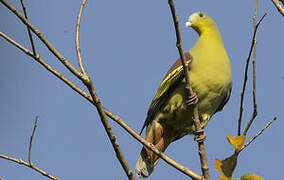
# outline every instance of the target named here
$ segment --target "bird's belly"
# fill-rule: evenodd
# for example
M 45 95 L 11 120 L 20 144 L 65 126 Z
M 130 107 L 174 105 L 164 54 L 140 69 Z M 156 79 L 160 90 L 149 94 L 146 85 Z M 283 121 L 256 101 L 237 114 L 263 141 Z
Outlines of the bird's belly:
M 188 134 L 193 134 L 195 130 L 193 119 L 193 106 L 189 107 L 185 104 L 185 95 L 184 82 L 183 85 L 175 91 L 167 104 L 163 109 L 159 119 L 161 123 L 164 123 L 172 129 L 176 135 L 176 139 L 180 138 Z M 211 117 L 215 112 L 221 102 L 223 97 L 222 95 L 224 90 L 223 85 L 219 83 L 213 84 L 209 84 L 201 83 L 193 86 L 195 92 L 197 93 L 199 101 L 198 102 L 198 107 L 201 124 L 202 128 L 206 126 L 209 121 Z

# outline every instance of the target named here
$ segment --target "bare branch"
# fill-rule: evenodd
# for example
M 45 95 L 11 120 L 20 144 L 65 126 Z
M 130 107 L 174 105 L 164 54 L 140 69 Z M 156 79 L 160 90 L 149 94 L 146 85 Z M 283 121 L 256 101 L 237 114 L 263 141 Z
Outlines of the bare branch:
M 112 119 L 116 122 L 135 138 L 139 140 L 142 144 L 146 146 L 150 149 L 152 150 L 169 164 L 190 177 L 195 178 L 193 179 L 201 180 L 202 178 L 201 176 L 193 172 L 189 169 L 181 165 L 170 158 L 156 148 L 140 136 L 131 128 L 117 116 L 108 111 L 108 110 L 104 109 L 104 112 Z M 42 65 L 49 71 L 54 74 L 54 75 L 60 79 L 70 87 L 82 96 L 86 98 L 87 100 L 93 104 L 94 104 L 94 102 L 91 96 L 87 93 L 78 87 L 70 81 L 64 76 L 55 70 L 49 65 L 37 54 L 35 55 L 30 51 L 22 46 L 6 35 L 4 33 L 0 32 L 0 36 L 1 36 L 14 45 L 22 51 L 34 59 Z
M 238 136 L 242 135 L 241 134 L 241 128 L 242 120 L 243 108 L 244 96 L 246 88 L 246 86 L 248 75 L 247 76 L 248 72 L 248 68 L 252 52 L 255 42 L 255 38 L 257 30 L 259 25 L 263 19 L 267 14 L 265 13 L 256 25 L 254 31 L 251 45 L 248 57 L 247 57 L 244 76 L 243 86 L 241 94 L 240 109 L 240 111 L 238 123 Z
M 253 82 L 253 112 L 250 120 L 248 124 L 247 125 L 248 128 L 246 128 L 243 134 L 245 136 L 246 136 L 248 129 L 256 117 L 258 113 L 257 110 L 256 93 L 256 52 L 257 40 L 255 35 L 254 39 L 253 50 Z M 257 11 L 258 7 L 258 0 L 256 0 L 256 2 L 253 20 L 253 25 L 255 31 L 256 28 Z
M 284 7 L 282 6 L 283 4 L 284 6 L 284 1 L 282 0 L 281 0 L 282 4 L 282 5 L 280 4 L 279 0 L 271 0 L 279 12 L 281 15 L 282 13 L 283 18 L 284 16 Z
M 105 114 L 112 119 L 123 128 L 133 137 L 139 141 L 141 143 L 150 149 L 169 164 L 186 175 L 194 179 L 198 180 L 202 180 L 202 177 L 184 166 L 183 166 L 161 152 L 142 137 L 138 134 L 130 127 L 118 116 L 115 115 L 109 111 L 105 108 L 104 109 Z M 32 52 L 22 46 L 3 33 L 1 32 L 0 31 L 0 35 L 12 44 L 41 64 L 43 66 L 49 71 L 78 93 L 91 103 L 94 104 L 94 102 L 91 96 L 87 93 L 78 87 L 70 81 L 64 76 L 55 70 L 49 65 L 38 55 L 34 56 Z
M 173 0 L 169 0 L 168 2 L 171 10 L 172 16 L 174 22 L 176 34 L 177 41 L 176 45 L 179 51 L 180 57 L 182 63 L 185 76 L 186 84 L 185 91 L 186 89 L 186 94 L 189 96 L 194 95 L 194 93 L 191 86 L 190 80 L 188 67 L 188 63 L 185 62 L 185 60 L 182 43 L 179 27 L 178 21 L 179 21 L 175 11 L 174 1 Z M 209 169 L 205 151 L 204 142 L 198 142 L 199 154 L 201 163 L 201 167 L 203 175 L 206 180 L 209 180 L 210 178 Z M 200 131 L 201 129 L 201 127 L 199 117 L 198 108 L 195 104 L 193 108 L 194 119 L 194 123 L 196 131 Z
M 6 35 L 2 32 L 0 32 L 0 36 L 1 36 L 9 42 L 18 48 L 26 54 L 31 57 L 39 63 L 50 72 L 67 84 L 70 87 L 78 93 L 83 96 L 87 99 L 92 103 L 93 103 L 91 96 L 87 93 L 78 87 L 74 84 L 68 79 L 65 76 L 58 72 L 42 59 L 38 54 L 34 55 L 32 52 L 25 48 L 21 45 Z
M 256 116 L 257 116 L 257 111 L 256 94 L 256 71 L 255 67 L 256 55 L 256 35 L 257 29 L 259 25 L 262 21 L 263 19 L 266 15 L 266 12 L 259 21 L 258 23 L 255 23 L 254 28 L 254 33 L 253 38 L 249 55 L 247 60 L 246 69 L 246 73 L 245 75 L 247 80 L 247 70 L 250 58 L 252 51 L 252 49 L 254 49 L 253 72 L 253 96 L 254 110 L 252 116 L 245 129 L 243 133 L 243 136 L 246 136 L 247 133 Z M 242 100 L 244 97 L 244 92 L 246 84 L 244 83 L 242 95 Z M 256 15 L 255 18 L 256 20 Z M 240 118 L 239 120 L 241 121 Z M 241 118 L 241 115 L 240 116 Z
M 83 83 L 88 87 L 88 89 L 91 94 L 92 98 L 94 101 L 94 103 L 93 103 L 96 107 L 100 116 L 101 121 L 106 131 L 109 138 L 116 153 L 116 155 L 124 170 L 130 180 L 135 180 L 135 178 L 133 173 L 129 167 L 129 166 L 121 150 L 115 135 L 114 134 L 108 121 L 106 114 L 99 98 L 97 94 L 96 93 L 94 85 L 91 79 L 90 77 L 89 80 L 86 82 Z
M 21 165 L 23 165 L 32 169 L 40 173 L 44 176 L 48 177 L 49 179 L 56 180 L 60 180 L 60 179 L 56 177 L 41 169 L 34 165 L 29 164 L 31 163 L 26 162 L 21 159 L 18 159 L 14 158 L 1 154 L 0 153 L 0 158 L 5 159 L 10 161 L 15 162 Z
M 96 101 L 93 101 L 92 97 L 82 90 L 75 85 L 65 77 L 63 75 L 56 71 L 49 65 L 37 54 L 36 56 L 30 51 L 22 46 L 6 35 L 4 33 L 0 32 L 0 36 L 1 36 L 21 50 L 33 58 L 38 62 L 44 66 L 47 70 L 51 72 L 68 85 L 74 90 L 83 96 L 87 99 L 93 104 L 97 107 L 99 107 L 98 102 L 100 105 L 100 100 L 96 98 Z M 104 127 L 106 128 L 107 134 L 108 134 L 116 153 L 117 153 L 117 157 L 122 159 L 119 159 L 126 173 L 129 177 L 132 177 L 129 179 L 135 179 L 133 174 L 131 170 L 127 164 L 125 159 L 120 149 L 117 141 L 115 136 L 114 135 L 108 122 L 107 120 L 107 123 L 103 122 Z M 101 108 L 99 110 L 98 108 L 99 114 L 100 116 L 105 113 L 103 111 L 102 113 Z M 89 85 L 93 83 L 92 82 L 86 82 L 88 86 Z M 95 97 L 97 96 L 92 96 Z
M 49 49 L 66 67 L 68 69 L 84 83 L 88 88 L 90 92 L 93 99 L 95 100 L 93 104 L 96 106 L 100 116 L 102 122 L 115 151 L 118 158 L 129 179 L 135 179 L 133 174 L 126 161 L 119 146 L 115 136 L 113 133 L 103 109 L 98 97 L 96 94 L 93 83 L 89 77 L 81 73 L 74 68 L 67 60 L 67 59 L 62 56 L 51 44 L 41 33 L 39 30 L 38 30 L 24 17 L 11 5 L 6 1 L 5 0 L 1 0 L 2 4 L 3 4 L 15 14 L 21 21 L 32 29 L 32 30 L 42 41 Z M 18 48 L 20 47 L 19 45 Z
M 64 64 L 67 69 L 77 77 L 82 80 L 86 76 L 84 76 L 75 68 L 70 63 L 64 56 L 60 54 L 58 50 L 54 47 L 52 45 L 43 35 L 40 31 L 31 24 L 22 14 L 18 12 L 16 8 L 11 5 L 5 0 L 0 0 L 0 2 L 4 5 L 11 11 L 26 25 L 34 32 L 37 36 L 47 47 L 54 55 L 55 56 L 60 60 L 62 64 Z
M 95 90 L 95 88 L 94 84 L 92 80 L 87 74 L 83 65 L 82 60 L 79 39 L 80 26 L 81 18 L 87 0 L 82 0 L 81 6 L 78 14 L 76 28 L 76 50 L 78 58 L 79 65 L 84 77 L 80 78 L 84 84 L 85 84 L 89 91 L 93 100 L 93 103 L 97 109 L 98 112 L 102 123 L 114 149 L 116 153 L 116 155 L 126 174 L 130 180 L 135 180 L 135 179 L 134 175 L 129 166 L 121 150 L 115 135 L 114 134 L 112 130 L 106 115 L 104 111 L 104 109 L 98 96 Z
M 275 116 L 271 121 L 267 123 L 265 127 L 261 130 L 252 138 L 244 145 L 242 147 L 239 152 L 240 152 L 250 144 L 259 136 L 265 131 L 263 130 L 265 130 L 275 121 L 276 121 L 277 118 Z
M 38 115 L 37 115 L 35 119 L 34 127 L 32 133 L 31 137 L 30 138 L 29 148 L 28 155 L 28 160 L 30 165 L 33 166 L 32 157 L 31 158 L 32 148 L 32 144 L 35 133 L 37 127 Z
M 34 55 L 36 54 L 36 49 L 34 43 L 33 36 L 32 38 L 32 33 L 29 27 L 27 25 L 27 29 L 29 37 L 33 51 Z M 28 17 L 25 4 L 24 4 L 23 0 L 20 0 L 24 13 L 26 19 L 28 19 Z
M 186 167 L 178 163 L 166 155 L 162 152 L 157 149 L 154 145 L 146 140 L 137 133 L 131 128 L 119 117 L 113 114 L 109 111 L 105 109 L 105 113 L 123 128 L 133 137 L 145 146 L 150 149 L 167 163 L 175 168 L 186 175 L 196 180 L 203 180 L 203 177 L 202 177 Z
M 18 159 L 1 154 L 0 153 L 0 158 L 5 159 L 10 161 L 15 162 L 21 165 L 23 165 L 32 169 L 40 173 L 44 176 L 48 177 L 49 179 L 56 180 L 60 180 L 60 179 L 54 176 L 53 176 L 47 172 L 39 168 L 32 163 L 31 153 L 32 149 L 32 143 L 33 139 L 37 126 L 38 116 L 36 116 L 34 126 L 31 137 L 30 138 L 29 148 L 28 155 L 28 162 L 23 161 L 22 159 Z M 1 177 L 0 179 L 1 180 Z
M 81 4 L 81 5 L 78 15 L 76 26 L 76 40 L 75 38 L 76 46 L 76 51 L 77 53 L 79 66 L 83 75 L 86 75 L 86 72 L 82 61 L 81 52 L 79 41 L 80 26 L 82 14 L 86 3 L 87 1 L 88 0 L 83 0 Z

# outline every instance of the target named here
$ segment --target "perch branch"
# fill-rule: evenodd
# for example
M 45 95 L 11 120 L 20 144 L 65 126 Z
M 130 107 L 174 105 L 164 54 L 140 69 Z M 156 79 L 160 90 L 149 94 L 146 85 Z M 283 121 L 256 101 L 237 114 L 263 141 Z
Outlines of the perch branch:
M 280 1 L 278 0 L 271 0 L 281 15 L 284 17 L 284 7 L 282 5 L 284 5 L 284 1 L 282 0 L 281 0 L 282 4 L 281 6 Z
M 32 33 L 29 27 L 27 25 L 27 29 L 30 41 L 34 55 L 36 54 L 36 49 L 34 43 L 33 36 L 32 38 Z M 27 10 L 26 12 L 26 7 L 23 0 L 19 1 L 21 2 L 21 4 L 24 14 L 25 18 L 28 19 Z
M 190 79 L 188 71 L 188 63 L 185 62 L 185 60 L 182 43 L 179 27 L 178 21 L 179 23 L 179 21 L 175 11 L 174 1 L 173 0 L 169 0 L 168 2 L 171 10 L 172 16 L 174 23 L 176 34 L 177 41 L 176 45 L 179 51 L 179 52 L 181 59 L 185 76 L 186 84 L 185 91 L 186 89 L 186 94 L 189 95 L 189 96 L 194 94 L 193 90 L 191 86 Z M 202 173 L 205 179 L 208 180 L 210 179 L 210 177 L 207 159 L 206 156 L 204 142 L 198 142 L 199 153 L 201 164 Z M 196 131 L 200 131 L 201 130 L 201 126 L 199 118 L 198 107 L 195 105 L 193 105 L 194 123 Z
M 76 50 L 78 58 L 78 63 L 82 73 L 84 74 L 82 75 L 86 75 L 86 72 L 82 61 L 81 52 L 79 40 L 80 28 L 81 19 L 84 8 L 87 1 L 88 0 L 83 0 L 81 4 L 81 6 L 78 14 L 76 26 L 76 36 L 75 40 L 76 46 Z

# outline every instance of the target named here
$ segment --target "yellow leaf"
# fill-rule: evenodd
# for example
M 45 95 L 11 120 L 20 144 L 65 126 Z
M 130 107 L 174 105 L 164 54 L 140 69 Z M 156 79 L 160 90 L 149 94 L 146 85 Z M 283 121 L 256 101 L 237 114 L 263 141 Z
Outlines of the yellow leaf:
M 236 151 L 239 151 L 243 145 L 245 141 L 246 137 L 244 136 L 231 136 L 227 135 L 227 138 L 229 142 L 234 148 Z
M 219 180 L 230 180 L 232 179 L 225 176 L 221 176 L 220 175 Z
M 221 172 L 222 174 L 223 176 L 224 174 L 222 168 L 221 169 L 222 164 L 222 160 L 218 159 L 215 159 L 214 162 L 216 170 Z
M 232 175 L 237 163 L 237 160 L 238 154 L 233 154 L 233 155 L 223 160 L 218 159 L 214 159 L 216 160 L 214 161 L 216 170 L 220 171 L 222 175 L 219 179 L 222 180 L 231 180 Z

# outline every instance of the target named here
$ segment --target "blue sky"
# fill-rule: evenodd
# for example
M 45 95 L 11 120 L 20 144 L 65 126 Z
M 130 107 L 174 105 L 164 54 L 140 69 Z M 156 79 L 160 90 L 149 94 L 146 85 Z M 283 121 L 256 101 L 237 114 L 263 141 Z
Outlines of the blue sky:
M 32 155 L 35 165 L 62 179 L 126 179 L 124 172 L 116 158 L 115 154 L 103 128 L 96 110 L 92 105 L 44 69 L 37 63 L 1 38 L 0 39 L 0 115 L 0 153 L 27 160 L 29 137 L 32 131 L 35 115 L 39 115 L 38 128 L 34 139 Z M 167 1 L 105 1 L 89 1 L 86 6 L 81 25 L 81 46 L 83 59 L 88 73 L 92 77 L 103 105 L 119 116 L 136 131 L 140 131 L 145 119 L 148 107 L 156 91 L 159 84 L 171 65 L 179 56 L 175 44 L 176 40 L 173 23 Z M 253 143 L 241 153 L 234 176 L 239 176 L 246 173 L 256 173 L 267 179 L 276 179 L 280 177 L 279 170 L 283 161 L 284 142 L 280 140 L 283 136 L 281 129 L 284 125 L 283 121 L 284 79 L 283 45 L 284 39 L 283 33 L 284 25 L 283 18 L 270 1 L 259 1 L 259 17 L 265 12 L 269 13 L 260 26 L 257 36 L 258 41 L 257 52 L 257 98 L 259 114 L 249 132 L 248 138 L 252 137 L 270 120 L 275 116 L 279 119 Z M 206 149 L 212 179 L 217 179 L 220 174 L 216 172 L 213 164 L 214 158 L 226 158 L 234 151 L 227 141 L 225 135 L 236 135 L 239 110 L 239 102 L 245 62 L 251 42 L 252 32 L 252 18 L 255 5 L 253 1 L 212 1 L 206 2 L 198 1 L 178 0 L 175 5 L 180 19 L 181 31 L 185 50 L 191 49 L 198 37 L 197 33 L 184 25 L 189 15 L 197 11 L 203 11 L 210 15 L 216 22 L 222 35 L 224 43 L 231 61 L 233 80 L 233 89 L 231 98 L 225 109 L 213 117 L 206 129 L 207 134 Z M 73 65 L 77 65 L 75 49 L 75 23 L 81 1 L 54 0 L 28 1 L 27 4 L 30 20 L 45 36 Z M 170 145 L 165 154 L 200 174 L 200 167 L 196 144 L 191 136 L 187 136 Z M 0 9 L 0 31 L 4 32 L 26 47 L 31 49 L 25 27 L 20 21 L 1 4 Z M 109 120 L 124 154 L 133 171 L 142 146 L 113 121 Z M 37 180 L 46 178 L 32 170 L 0 158 L 0 176 L 6 180 L 19 180 L 24 179 Z M 83 88 L 82 84 L 67 71 L 40 41 L 35 39 L 38 52 L 47 62 Z M 161 160 L 154 172 L 148 179 L 189 179 Z M 250 69 L 244 111 L 245 123 L 252 113 L 251 68 Z M 20 9 L 20 3 L 11 1 L 13 5 Z

